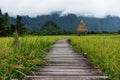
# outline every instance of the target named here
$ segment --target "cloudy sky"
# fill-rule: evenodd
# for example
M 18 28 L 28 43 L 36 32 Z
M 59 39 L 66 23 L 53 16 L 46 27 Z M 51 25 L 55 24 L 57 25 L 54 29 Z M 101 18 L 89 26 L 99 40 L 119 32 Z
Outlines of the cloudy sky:
M 60 11 L 62 11 L 61 16 L 65 15 L 69 13 L 73 13 L 77 15 L 91 16 L 98 17 L 105 17 L 106 15 L 119 16 L 120 18 L 120 0 L 0 0 L 0 8 L 1 8 L 3 13 L 8 12 L 10 16 L 23 15 L 27 15 L 31 17 L 34 17 L 38 15 L 44 15 L 49 14 L 53 12 Z

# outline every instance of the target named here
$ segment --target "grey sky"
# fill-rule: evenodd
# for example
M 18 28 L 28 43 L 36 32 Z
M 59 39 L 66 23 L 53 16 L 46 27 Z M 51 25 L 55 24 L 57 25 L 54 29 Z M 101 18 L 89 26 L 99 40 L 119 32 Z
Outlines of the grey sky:
M 20 15 L 28 15 L 32 17 L 34 17 L 38 15 L 44 15 L 52 13 L 50 12 L 62 11 L 61 16 L 69 13 L 73 13 L 78 15 L 91 16 L 99 17 L 103 17 L 107 15 L 118 16 L 120 17 L 120 0 L 0 0 L 0 8 L 1 8 L 3 12 L 8 12 L 10 16 L 16 16 L 17 14 Z

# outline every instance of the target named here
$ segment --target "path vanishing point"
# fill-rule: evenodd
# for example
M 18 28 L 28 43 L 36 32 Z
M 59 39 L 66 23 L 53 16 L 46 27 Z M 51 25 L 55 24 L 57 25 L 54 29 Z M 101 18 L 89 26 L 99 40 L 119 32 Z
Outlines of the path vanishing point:
M 46 64 L 43 68 L 39 67 L 34 68 L 23 80 L 109 80 L 109 78 L 104 74 L 97 68 L 96 68 L 85 58 L 74 50 L 70 44 L 69 45 L 68 39 L 61 39 L 63 40 L 59 40 L 54 44 L 52 49 L 46 56 L 47 66 Z

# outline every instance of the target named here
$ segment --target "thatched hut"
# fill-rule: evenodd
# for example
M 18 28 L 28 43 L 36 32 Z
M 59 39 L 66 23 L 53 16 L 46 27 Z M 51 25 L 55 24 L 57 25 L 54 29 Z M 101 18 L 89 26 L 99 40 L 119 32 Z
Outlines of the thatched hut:
M 87 28 L 84 22 L 81 20 L 80 24 L 78 26 L 77 30 L 76 30 L 78 35 L 82 34 L 86 35 L 87 31 Z

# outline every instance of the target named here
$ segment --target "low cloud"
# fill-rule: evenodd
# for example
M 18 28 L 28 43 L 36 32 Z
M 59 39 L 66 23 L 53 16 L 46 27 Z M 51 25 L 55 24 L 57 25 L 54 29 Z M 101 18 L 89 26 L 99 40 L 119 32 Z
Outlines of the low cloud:
M 38 15 L 45 15 L 49 14 L 53 12 L 60 11 L 62 11 L 61 16 L 65 15 L 69 13 L 72 13 L 78 15 L 90 16 L 99 17 L 105 17 L 106 15 L 119 16 L 120 18 L 120 0 L 0 0 L 0 8 L 2 9 L 3 13 L 8 12 L 10 16 L 23 15 L 27 15 L 31 17 L 34 17 Z

